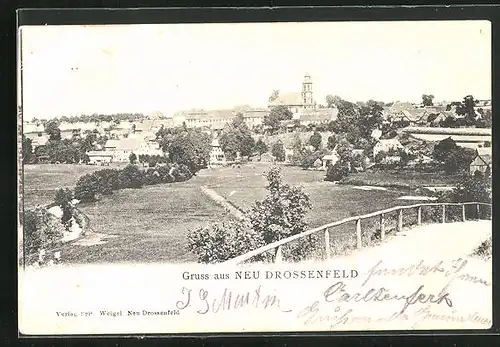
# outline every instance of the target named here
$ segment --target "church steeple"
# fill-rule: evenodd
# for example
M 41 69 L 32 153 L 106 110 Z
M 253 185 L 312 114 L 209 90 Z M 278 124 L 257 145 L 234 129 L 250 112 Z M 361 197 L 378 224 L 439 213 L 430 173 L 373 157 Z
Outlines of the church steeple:
M 312 82 L 311 77 L 309 73 L 306 73 L 302 84 L 302 101 L 306 108 L 312 108 L 314 103 L 313 99 L 313 95 Z

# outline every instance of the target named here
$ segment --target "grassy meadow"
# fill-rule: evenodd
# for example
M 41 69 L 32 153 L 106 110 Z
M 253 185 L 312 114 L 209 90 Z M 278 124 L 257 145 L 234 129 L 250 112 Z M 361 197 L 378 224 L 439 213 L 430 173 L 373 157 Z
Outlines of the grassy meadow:
M 223 168 L 202 170 L 189 181 L 176 183 L 147 186 L 140 189 L 123 189 L 95 203 L 81 206 L 82 210 L 91 218 L 90 232 L 114 236 L 105 243 L 92 245 L 67 244 L 62 248 L 64 261 L 72 263 L 150 262 L 177 262 L 194 261 L 195 257 L 186 250 L 188 231 L 208 224 L 218 222 L 232 218 L 230 214 L 204 194 L 199 187 L 203 185 L 214 190 L 242 210 L 248 210 L 256 200 L 262 200 L 267 194 L 266 186 L 267 182 L 263 174 L 270 166 L 259 163 L 244 165 L 239 168 Z M 396 199 L 405 193 L 394 189 L 380 190 L 360 190 L 352 186 L 338 185 L 323 181 L 324 171 L 307 171 L 295 167 L 283 166 L 282 170 L 285 182 L 295 185 L 301 185 L 310 196 L 312 207 L 306 218 L 310 228 L 319 226 L 348 217 L 407 203 Z M 96 166 L 74 165 L 28 165 L 24 171 L 26 208 L 38 203 L 47 203 L 52 201 L 56 190 L 61 187 L 74 187 L 79 176 L 103 168 Z M 355 227 L 349 224 L 332 229 L 331 243 L 352 244 Z
M 31 164 L 23 166 L 24 192 L 24 198 L 25 208 L 30 208 L 39 204 L 44 205 L 52 202 L 57 190 L 61 188 L 74 188 L 78 179 L 85 174 L 91 173 L 104 168 L 117 168 L 124 165 L 115 164 L 111 166 L 76 165 L 72 164 Z

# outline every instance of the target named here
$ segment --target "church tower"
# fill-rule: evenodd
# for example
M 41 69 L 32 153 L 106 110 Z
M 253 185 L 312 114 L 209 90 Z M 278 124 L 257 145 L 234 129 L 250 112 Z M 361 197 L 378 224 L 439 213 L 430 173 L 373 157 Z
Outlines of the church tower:
M 306 72 L 302 85 L 302 101 L 304 105 L 305 108 L 313 108 L 314 104 L 313 97 L 312 83 L 310 75 Z

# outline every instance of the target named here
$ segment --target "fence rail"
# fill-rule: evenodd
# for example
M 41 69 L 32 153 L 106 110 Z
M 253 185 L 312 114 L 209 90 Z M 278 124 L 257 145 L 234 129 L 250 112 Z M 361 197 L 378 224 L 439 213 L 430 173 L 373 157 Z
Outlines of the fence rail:
M 413 209 L 417 209 L 417 225 L 422 225 L 422 207 L 437 207 L 441 206 L 442 209 L 440 223 L 446 223 L 446 206 L 462 206 L 461 219 L 464 223 L 467 219 L 466 212 L 466 206 L 472 205 L 476 207 L 478 219 L 480 218 L 480 206 L 487 206 L 491 207 L 491 203 L 473 202 L 465 202 L 463 203 L 423 203 L 419 204 L 398 206 L 362 215 L 350 217 L 315 228 L 269 244 L 239 256 L 226 261 L 225 264 L 240 264 L 256 256 L 267 252 L 274 249 L 274 263 L 282 262 L 282 250 L 284 245 L 294 241 L 319 232 L 324 232 L 325 248 L 325 253 L 327 258 L 331 258 L 330 236 L 330 232 L 332 228 L 351 222 L 356 221 L 356 226 L 355 230 L 356 236 L 356 248 L 362 248 L 362 238 L 361 221 L 368 218 L 380 216 L 380 238 L 383 240 L 385 236 L 385 219 L 386 215 L 393 212 L 397 212 L 397 222 L 396 231 L 401 231 L 404 225 L 403 218 L 403 211 Z

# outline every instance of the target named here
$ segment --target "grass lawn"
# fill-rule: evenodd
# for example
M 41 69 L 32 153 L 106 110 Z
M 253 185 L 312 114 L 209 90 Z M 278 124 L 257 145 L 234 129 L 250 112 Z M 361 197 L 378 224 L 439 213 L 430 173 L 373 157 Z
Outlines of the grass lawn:
M 127 189 L 118 191 L 98 202 L 81 207 L 90 218 L 92 232 L 115 236 L 106 243 L 88 246 L 68 244 L 63 247 L 63 261 L 73 263 L 144 262 L 176 262 L 195 261 L 195 257 L 186 249 L 188 232 L 199 227 L 231 218 L 228 212 L 202 193 L 200 186 L 205 185 L 222 195 L 235 205 L 244 210 L 250 208 L 255 200 L 261 200 L 267 195 L 266 180 L 262 174 L 271 166 L 257 163 L 240 166 L 241 168 L 224 168 L 203 170 L 187 182 L 149 186 L 139 189 Z M 285 182 L 295 185 L 301 185 L 309 195 L 312 203 L 312 209 L 306 217 L 310 228 L 319 226 L 348 217 L 407 203 L 396 198 L 405 193 L 397 189 L 377 190 L 359 190 L 352 186 L 338 185 L 323 181 L 324 171 L 308 171 L 293 167 L 283 166 L 282 170 Z M 26 206 L 38 203 L 51 202 L 56 190 L 62 187 L 73 187 L 80 176 L 98 169 L 102 167 L 79 165 L 29 165 L 25 169 Z M 349 224 L 331 230 L 331 242 L 352 243 L 355 227 Z M 369 229 L 367 221 L 363 228 Z
M 367 185 L 387 187 L 396 187 L 411 189 L 426 186 L 446 186 L 455 184 L 460 180 L 460 175 L 446 175 L 443 173 L 428 173 L 408 171 L 390 170 L 383 170 L 385 171 L 362 172 L 350 175 L 342 181 L 343 184 L 359 185 Z
M 324 171 L 309 171 L 294 167 L 281 167 L 285 182 L 295 185 L 301 185 L 310 198 L 312 207 L 306 217 L 309 228 L 317 227 L 355 215 L 359 215 L 395 206 L 416 203 L 411 201 L 397 200 L 400 196 L 405 195 L 405 192 L 396 189 L 378 190 L 359 190 L 352 186 L 338 185 L 323 180 L 324 176 Z M 268 192 L 265 187 L 267 182 L 261 174 L 269 167 L 262 164 L 258 166 L 244 166 L 240 169 L 232 169 L 224 168 L 213 173 L 210 180 L 211 187 L 234 204 L 244 210 L 250 209 L 254 201 L 264 199 Z M 331 229 L 332 242 L 354 237 L 355 227 L 354 222 Z M 370 226 L 378 221 L 366 220 L 365 226 Z
M 149 186 L 139 189 L 126 189 L 115 192 L 113 196 L 99 202 L 82 207 L 83 211 L 91 218 L 91 231 L 99 233 L 118 236 L 101 245 L 86 246 L 68 245 L 64 251 L 64 259 L 70 262 L 90 262 L 94 263 L 121 262 L 175 262 L 196 261 L 195 257 L 186 249 L 188 231 L 206 224 L 230 218 L 227 212 L 213 203 L 210 199 L 201 192 L 199 186 L 188 181 L 178 183 Z
M 56 191 L 61 188 L 74 188 L 78 179 L 85 174 L 90 173 L 105 168 L 117 168 L 119 165 L 109 166 L 77 165 L 70 164 L 32 164 L 28 165 L 24 165 L 24 202 L 26 208 L 31 208 L 38 204 L 47 204 L 53 202 Z

